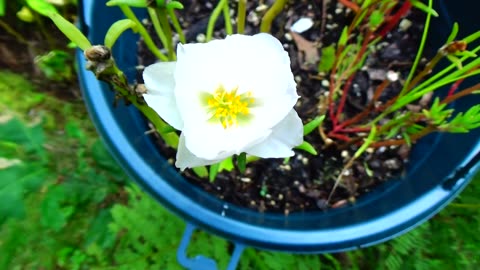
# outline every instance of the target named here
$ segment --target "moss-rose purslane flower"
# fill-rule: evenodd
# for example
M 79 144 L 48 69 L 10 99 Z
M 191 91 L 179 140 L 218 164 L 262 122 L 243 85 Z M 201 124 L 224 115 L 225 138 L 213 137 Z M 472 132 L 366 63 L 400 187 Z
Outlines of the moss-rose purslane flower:
M 294 155 L 292 148 L 303 142 L 303 124 L 293 108 L 298 98 L 296 86 L 290 66 L 290 59 L 279 41 L 269 34 L 258 34 L 253 36 L 239 35 L 232 35 L 223 40 L 216 40 L 202 44 L 177 45 L 177 62 L 161 62 L 148 66 L 143 73 L 144 80 L 147 91 L 143 96 L 148 105 L 152 108 L 170 125 L 181 132 L 175 166 L 182 169 L 213 164 L 235 154 L 245 153 L 263 158 L 282 158 Z

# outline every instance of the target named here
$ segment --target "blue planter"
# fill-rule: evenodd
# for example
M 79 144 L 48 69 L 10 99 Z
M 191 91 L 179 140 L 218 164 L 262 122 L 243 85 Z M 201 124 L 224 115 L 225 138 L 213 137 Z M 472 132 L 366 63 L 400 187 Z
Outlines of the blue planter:
M 468 134 L 453 135 L 445 134 L 427 137 L 414 147 L 408 172 L 404 178 L 391 181 L 359 199 L 354 205 L 325 212 L 294 213 L 287 216 L 280 214 L 261 213 L 226 203 L 193 186 L 177 173 L 157 151 L 152 139 L 143 133 L 147 130 L 145 119 L 132 107 L 112 108 L 113 95 L 104 84 L 98 82 L 90 72 L 85 71 L 83 55 L 79 52 L 79 75 L 85 101 L 91 116 L 100 134 L 113 155 L 131 177 L 162 204 L 189 222 L 201 228 L 235 242 L 260 248 L 296 252 L 335 252 L 364 247 L 388 240 L 409 230 L 431 217 L 451 201 L 468 183 L 480 167 L 480 129 Z M 477 12 L 472 6 L 480 5 L 466 0 L 451 1 L 437 1 L 437 10 L 443 12 L 442 19 L 434 19 L 430 37 L 430 46 L 439 47 L 449 33 L 452 20 L 460 21 L 461 37 L 480 28 Z M 83 1 L 82 28 L 95 45 L 102 43 L 106 31 L 113 21 L 123 17 L 117 9 L 105 7 L 104 1 Z M 114 55 L 120 67 L 134 77 L 136 35 L 123 35 L 114 49 Z M 480 102 L 480 94 L 454 104 L 459 110 Z

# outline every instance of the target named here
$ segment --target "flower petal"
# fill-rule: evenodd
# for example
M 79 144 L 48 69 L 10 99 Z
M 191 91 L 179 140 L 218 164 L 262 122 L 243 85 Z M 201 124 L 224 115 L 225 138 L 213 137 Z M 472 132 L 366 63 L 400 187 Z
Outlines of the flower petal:
M 303 125 L 301 120 L 295 110 L 292 109 L 289 113 L 278 125 L 274 127 L 270 136 L 262 142 L 247 149 L 244 151 L 248 154 L 264 158 L 281 158 L 295 155 L 292 148 L 301 144 L 303 140 Z
M 143 95 L 144 99 L 151 108 L 157 112 L 157 114 L 169 124 L 175 128 L 181 130 L 183 127 L 183 121 L 180 115 L 174 94 L 175 86 L 174 74 L 176 66 L 176 62 L 160 62 L 146 67 L 143 73 L 143 77 L 147 93 Z
M 220 124 L 212 124 L 210 123 L 206 125 L 186 126 L 182 133 L 184 133 L 186 142 L 186 146 L 192 153 L 201 158 L 212 160 L 217 159 L 222 160 L 230 156 L 244 152 L 244 149 L 248 148 L 262 141 L 270 135 L 271 130 L 267 129 L 254 129 L 254 127 L 242 128 L 241 127 L 224 129 Z
M 217 163 L 221 161 L 223 159 L 213 160 L 209 160 L 200 158 L 191 153 L 185 145 L 185 137 L 183 133 L 183 131 L 180 136 L 179 143 L 177 151 L 175 166 L 180 169 L 183 170 L 186 168 L 190 168 L 209 165 Z

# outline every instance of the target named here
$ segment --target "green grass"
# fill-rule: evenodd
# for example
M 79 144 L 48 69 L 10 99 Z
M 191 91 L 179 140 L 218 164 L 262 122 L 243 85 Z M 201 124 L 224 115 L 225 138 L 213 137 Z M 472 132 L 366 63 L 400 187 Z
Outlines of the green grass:
M 0 70 L 0 269 L 182 269 L 176 262 L 175 254 L 185 225 L 183 221 L 170 213 L 130 182 L 110 156 L 96 134 L 81 101 L 67 102 L 56 98 L 36 88 L 20 75 Z M 261 251 L 251 248 L 246 249 L 239 264 L 239 269 L 476 269 L 480 266 L 480 189 L 478 176 L 454 203 L 430 221 L 409 233 L 384 244 L 369 248 L 341 254 L 311 255 L 296 255 L 285 253 Z M 227 241 L 203 232 L 195 232 L 188 256 L 200 254 L 214 258 L 222 270 L 228 264 L 230 245 Z

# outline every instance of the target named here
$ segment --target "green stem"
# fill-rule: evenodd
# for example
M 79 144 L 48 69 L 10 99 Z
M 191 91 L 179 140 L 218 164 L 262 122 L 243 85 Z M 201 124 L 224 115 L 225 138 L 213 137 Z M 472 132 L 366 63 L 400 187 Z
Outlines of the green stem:
M 266 13 L 262 19 L 260 27 L 260 32 L 266 33 L 270 33 L 271 27 L 271 25 L 274 19 L 278 16 L 285 6 L 287 2 L 287 0 L 276 0 L 274 4 L 271 7 Z
M 23 44 L 28 45 L 29 45 L 28 41 L 18 32 L 9 25 L 2 20 L 0 18 L 0 27 L 2 28 L 8 33 L 15 37 L 17 41 Z
M 156 8 L 157 15 L 160 21 L 161 26 L 165 33 L 167 42 L 168 57 L 170 61 L 174 61 L 176 60 L 176 56 L 173 48 L 172 39 L 173 36 L 169 21 L 168 20 L 167 13 L 165 8 L 158 8 L 157 10 Z
M 413 78 L 416 71 L 416 69 L 422 57 L 428 34 L 431 18 L 431 13 L 427 13 L 426 19 L 422 36 L 419 48 L 417 52 L 416 57 L 414 61 L 408 76 L 405 82 L 401 91 L 398 96 L 402 96 L 403 95 L 408 91 L 410 87 L 410 83 Z M 428 3 L 428 8 L 432 10 L 432 5 L 433 0 L 429 0 Z
M 95 68 L 91 69 L 98 79 L 106 82 L 113 87 L 114 91 L 118 93 L 136 107 L 154 126 L 167 145 L 171 146 L 173 148 L 177 149 L 179 139 L 177 134 L 173 132 L 166 133 L 162 131 L 172 129 L 167 123 L 162 120 L 156 112 L 145 103 L 139 101 L 139 98 L 129 85 L 125 75 L 116 65 L 112 57 L 104 62 L 94 65 Z M 98 67 L 104 67 L 102 68 L 96 68 Z
M 148 7 L 147 10 L 152 21 L 152 23 L 157 34 L 162 43 L 164 48 L 167 48 L 167 40 L 165 34 L 162 29 L 160 24 L 159 19 L 154 8 Z
M 233 33 L 233 28 L 231 22 L 230 12 L 228 2 L 228 0 L 227 0 L 223 7 L 223 12 L 225 24 L 225 30 L 227 35 L 232 35 Z
M 449 76 L 444 74 L 446 74 L 452 70 L 457 68 L 456 64 L 453 63 L 448 66 L 437 72 L 426 80 L 424 81 L 413 89 L 411 91 L 413 92 L 418 90 L 416 89 L 421 89 L 426 87 L 432 84 L 437 80 L 439 80 L 443 76 Z M 480 45 L 473 50 L 471 51 L 474 53 L 480 51 Z M 462 63 L 464 61 L 469 57 L 465 56 L 459 59 Z M 476 60 L 474 65 L 479 64 L 478 60 Z M 465 65 L 464 69 L 468 68 Z
M 180 42 L 183 44 L 186 44 L 186 39 L 181 26 L 175 13 L 173 9 L 168 9 L 167 11 L 170 18 L 174 27 L 176 32 L 178 33 Z
M 247 0 L 239 0 L 238 4 L 237 21 L 237 33 L 239 34 L 243 34 L 245 29 L 246 11 L 246 4 Z
M 210 41 L 212 39 L 214 27 L 220 13 L 223 9 L 223 7 L 227 2 L 228 4 L 227 0 L 220 0 L 219 2 L 213 11 L 209 19 L 209 21 L 207 27 L 206 38 L 206 42 Z
M 469 208 L 477 210 L 480 208 L 480 204 L 472 204 L 456 203 L 450 203 L 450 206 L 460 208 Z
M 119 5 L 120 8 L 124 14 L 127 18 L 133 21 L 137 24 L 137 28 L 139 33 L 143 38 L 146 45 L 153 54 L 159 59 L 163 61 L 168 61 L 168 58 L 161 52 L 160 51 L 154 43 L 147 31 L 143 25 L 137 18 L 130 8 L 128 6 L 124 5 Z

